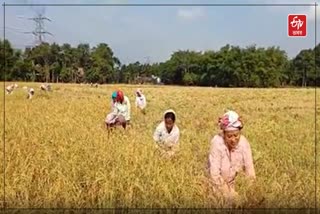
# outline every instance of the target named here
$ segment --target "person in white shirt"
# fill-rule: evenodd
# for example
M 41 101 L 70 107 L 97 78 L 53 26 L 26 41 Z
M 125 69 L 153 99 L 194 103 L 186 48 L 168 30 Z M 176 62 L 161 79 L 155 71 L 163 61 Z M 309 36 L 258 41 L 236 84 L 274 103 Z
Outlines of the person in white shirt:
M 156 146 L 160 151 L 162 155 L 169 157 L 173 156 L 178 149 L 179 145 L 180 133 L 180 131 L 177 125 L 175 124 L 176 120 L 176 114 L 173 109 L 168 109 L 170 110 L 165 111 L 163 121 L 157 126 L 155 131 L 153 135 L 153 138 L 156 143 Z
M 141 89 L 137 89 L 136 94 L 136 107 L 140 109 L 143 114 L 145 114 L 145 109 L 147 104 L 146 101 L 145 95 L 143 94 Z
M 34 94 L 34 90 L 35 89 L 31 88 L 28 90 L 28 94 L 27 99 L 32 99 L 32 98 Z
M 13 92 L 14 88 L 14 86 L 12 85 L 10 85 L 6 87 L 6 94 L 11 94 Z
M 123 104 L 127 105 L 128 110 L 126 118 L 126 120 L 129 124 L 131 118 L 130 111 L 131 111 L 131 107 L 129 98 L 123 94 L 122 90 L 120 93 L 122 93 L 124 98 L 124 100 Z M 113 111 L 114 107 L 117 102 L 117 95 L 119 90 L 117 91 L 114 91 L 112 94 L 111 107 L 111 111 Z
M 123 92 L 119 90 L 118 92 L 117 90 L 117 94 L 114 105 L 113 106 L 112 112 L 108 114 L 105 120 L 106 127 L 109 129 L 110 128 L 121 125 L 124 129 L 126 129 L 127 123 L 130 119 L 131 118 L 128 118 L 129 113 L 128 102 L 125 101 Z
M 42 84 L 40 87 L 41 90 L 46 91 L 51 91 L 51 85 L 47 83 L 46 84 Z
M 7 94 L 11 94 L 12 93 L 14 89 L 18 88 L 18 85 L 16 84 L 12 84 L 6 87 L 6 92 Z

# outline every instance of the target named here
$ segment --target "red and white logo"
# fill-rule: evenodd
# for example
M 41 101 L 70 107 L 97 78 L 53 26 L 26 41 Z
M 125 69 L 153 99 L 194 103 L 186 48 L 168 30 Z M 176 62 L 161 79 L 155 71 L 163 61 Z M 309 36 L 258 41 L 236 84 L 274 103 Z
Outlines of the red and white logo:
M 291 37 L 306 37 L 307 33 L 307 20 L 306 15 L 298 14 L 291 14 L 289 15 L 288 16 L 288 36 Z

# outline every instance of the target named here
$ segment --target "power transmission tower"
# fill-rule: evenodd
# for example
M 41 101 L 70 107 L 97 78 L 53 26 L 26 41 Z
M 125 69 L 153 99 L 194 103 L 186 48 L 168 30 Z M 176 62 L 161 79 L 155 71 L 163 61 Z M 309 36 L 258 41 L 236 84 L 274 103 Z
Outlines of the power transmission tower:
M 27 18 L 30 20 L 34 21 L 36 25 L 35 28 L 35 30 L 30 32 L 25 32 L 23 33 L 29 34 L 33 34 L 35 37 L 35 44 L 38 45 L 42 44 L 43 43 L 45 38 L 45 34 L 47 34 L 52 36 L 54 35 L 44 29 L 45 22 L 44 21 L 46 20 L 51 22 L 52 21 L 48 18 L 44 16 L 40 13 L 39 12 L 37 16 L 32 18 Z

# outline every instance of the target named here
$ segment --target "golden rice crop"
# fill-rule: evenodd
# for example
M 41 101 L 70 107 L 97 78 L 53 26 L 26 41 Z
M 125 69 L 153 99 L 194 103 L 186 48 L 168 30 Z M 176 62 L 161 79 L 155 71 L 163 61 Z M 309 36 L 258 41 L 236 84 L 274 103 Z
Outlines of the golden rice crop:
M 104 85 L 94 89 L 88 85 L 70 84 L 52 84 L 52 92 L 39 91 L 39 83 L 19 83 L 19 88 L 10 95 L 5 95 L 5 161 L 3 154 L 4 145 L 1 138 L 0 155 L 1 160 L 0 195 L 4 200 L 3 162 L 5 165 L 5 199 L 8 207 L 24 208 L 77 207 L 97 208 L 132 207 L 146 208 L 165 207 L 194 208 L 223 207 L 224 203 L 219 196 L 213 194 L 210 188 L 206 167 L 209 149 L 209 141 L 218 130 L 217 119 L 227 109 L 234 109 L 244 118 L 244 134 L 251 144 L 257 177 L 256 183 L 249 189 L 245 184 L 245 180 L 241 176 L 237 178 L 236 188 L 242 198 L 241 207 L 315 207 L 315 89 L 236 89 L 160 86 L 140 86 L 145 94 L 148 102 L 146 115 L 141 114 L 134 106 L 135 90 L 138 86 L 130 85 Z M 152 135 L 156 125 L 161 121 L 164 110 L 173 108 L 177 114 L 177 124 L 181 130 L 180 151 L 172 160 L 162 159 L 155 151 Z M 132 126 L 125 132 L 119 129 L 109 135 L 104 126 L 104 120 L 110 109 L 110 99 L 112 90 L 122 88 L 131 101 L 132 111 Z M 32 100 L 26 100 L 26 91 L 21 88 L 25 85 L 35 87 L 35 95 Z M 0 103 L 3 110 L 3 87 L 1 87 Z M 318 195 L 320 195 L 320 176 L 318 167 Z M 0 121 L 3 128 L 3 113 Z M 4 129 L 0 129 L 1 137 Z M 320 110 L 319 104 L 317 110 L 318 114 Z

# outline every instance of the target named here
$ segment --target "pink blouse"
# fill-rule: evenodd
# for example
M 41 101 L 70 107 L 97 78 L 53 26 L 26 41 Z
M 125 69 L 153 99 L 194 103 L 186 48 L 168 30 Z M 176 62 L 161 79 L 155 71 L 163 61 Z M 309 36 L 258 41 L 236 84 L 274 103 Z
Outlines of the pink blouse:
M 241 135 L 239 143 L 234 150 L 230 152 L 224 141 L 223 137 L 220 135 L 215 135 L 211 141 L 211 145 L 209 157 L 209 165 L 210 175 L 215 185 L 220 186 L 227 184 L 229 187 L 234 188 L 234 181 L 237 174 L 240 170 L 244 170 L 248 177 L 255 178 L 255 172 L 253 162 L 252 154 L 250 145 L 247 139 L 242 135 Z

